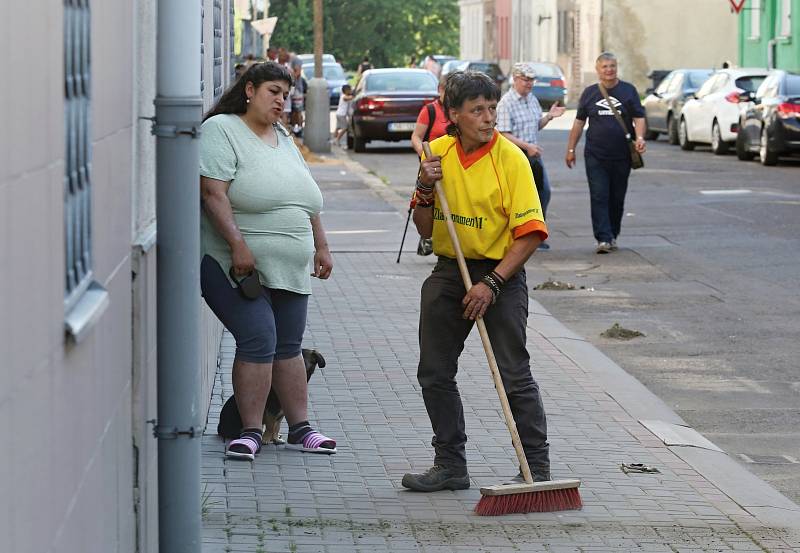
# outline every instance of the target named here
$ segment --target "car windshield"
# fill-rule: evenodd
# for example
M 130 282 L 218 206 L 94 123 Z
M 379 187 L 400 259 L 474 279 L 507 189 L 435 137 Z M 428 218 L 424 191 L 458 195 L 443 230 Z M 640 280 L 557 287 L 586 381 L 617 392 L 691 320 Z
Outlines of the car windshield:
M 755 92 L 764 80 L 765 80 L 766 76 L 744 76 L 736 79 L 735 84 L 738 88 L 746 92 Z
M 396 73 L 380 73 L 369 75 L 365 85 L 365 90 L 369 92 L 382 91 L 392 92 L 395 91 L 420 91 L 437 93 L 437 80 L 431 73 L 403 72 Z
M 336 64 L 337 65 L 323 65 L 323 76 L 326 80 L 333 81 L 342 81 L 346 80 L 344 72 L 340 65 Z M 314 64 L 303 65 L 303 71 L 305 78 L 309 80 L 314 77 Z
M 706 81 L 711 75 L 713 71 L 690 71 L 686 73 L 687 80 L 686 87 L 694 89 L 699 89 Z
M 550 64 L 540 63 L 532 63 L 535 72 L 537 77 L 560 77 L 560 70 L 555 66 Z
M 469 70 L 481 72 L 487 75 L 493 79 L 495 79 L 503 73 L 496 64 L 490 63 L 476 63 L 474 62 L 469 64 Z
M 786 94 L 788 96 L 800 96 L 800 75 L 787 75 L 785 84 Z

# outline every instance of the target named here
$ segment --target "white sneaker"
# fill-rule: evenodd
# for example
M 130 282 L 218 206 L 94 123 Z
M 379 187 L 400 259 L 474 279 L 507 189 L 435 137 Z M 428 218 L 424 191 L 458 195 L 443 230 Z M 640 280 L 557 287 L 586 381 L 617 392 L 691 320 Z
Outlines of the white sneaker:
M 618 249 L 618 247 L 616 239 L 613 239 L 610 244 L 611 248 L 611 251 L 617 251 Z
M 597 243 L 596 252 L 598 254 L 606 254 L 612 251 L 612 244 L 608 242 L 599 242 Z

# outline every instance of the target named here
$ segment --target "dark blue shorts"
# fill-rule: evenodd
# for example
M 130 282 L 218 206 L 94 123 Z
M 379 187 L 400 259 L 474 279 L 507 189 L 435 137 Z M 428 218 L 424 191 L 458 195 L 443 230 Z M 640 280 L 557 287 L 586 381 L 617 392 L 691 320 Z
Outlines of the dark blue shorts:
M 301 355 L 301 345 L 306 323 L 308 295 L 277 289 L 273 289 L 262 286 L 264 293 L 260 298 L 252 300 L 243 297 L 238 290 L 231 285 L 218 262 L 212 256 L 206 255 L 202 258 L 200 278 L 202 294 L 207 304 L 236 340 L 236 358 L 242 361 L 257 363 L 270 363 L 274 360 L 288 359 Z

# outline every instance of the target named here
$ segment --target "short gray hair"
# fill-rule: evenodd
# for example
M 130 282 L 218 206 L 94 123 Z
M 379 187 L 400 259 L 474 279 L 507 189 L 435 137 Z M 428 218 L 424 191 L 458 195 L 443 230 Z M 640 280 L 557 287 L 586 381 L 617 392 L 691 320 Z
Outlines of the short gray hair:
M 617 59 L 616 55 L 610 52 L 603 52 L 597 57 L 596 61 L 596 65 L 597 64 L 601 63 L 601 61 L 617 61 Z

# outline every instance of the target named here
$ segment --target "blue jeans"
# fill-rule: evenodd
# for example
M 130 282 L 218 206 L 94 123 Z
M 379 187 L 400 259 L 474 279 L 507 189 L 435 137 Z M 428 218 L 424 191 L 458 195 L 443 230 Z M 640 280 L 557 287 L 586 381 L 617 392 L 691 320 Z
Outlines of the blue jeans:
M 551 195 L 551 188 L 548 175 L 542 160 L 541 157 L 531 157 L 526 155 L 531 166 L 533 172 L 537 190 L 542 209 L 542 213 L 546 222 L 546 215 Z M 538 172 L 535 164 L 538 164 L 540 169 Z
M 615 160 L 605 160 L 596 158 L 590 154 L 584 157 L 590 194 L 592 227 L 595 239 L 599 242 L 610 242 L 619 236 L 621 228 L 621 222 L 624 211 L 624 204 L 631 167 L 629 159 Z

